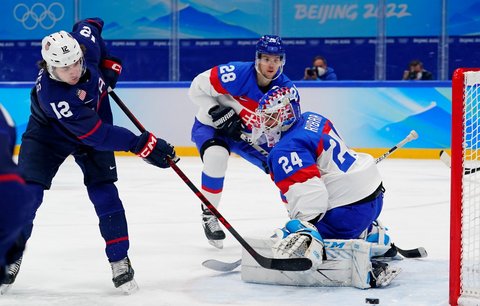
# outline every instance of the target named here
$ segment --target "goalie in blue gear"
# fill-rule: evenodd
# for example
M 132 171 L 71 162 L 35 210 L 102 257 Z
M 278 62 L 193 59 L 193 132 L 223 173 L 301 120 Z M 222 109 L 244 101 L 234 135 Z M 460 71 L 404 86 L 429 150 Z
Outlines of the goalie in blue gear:
M 259 144 L 267 142 L 271 149 L 268 159 L 268 164 L 271 176 L 283 196 L 290 218 L 313 224 L 323 239 L 357 239 L 366 235 L 373 230 L 383 206 L 383 192 L 382 180 L 372 155 L 356 152 L 347 146 L 330 120 L 317 113 L 309 112 L 298 115 L 292 106 L 291 101 L 295 101 L 295 93 L 289 88 L 274 88 L 261 98 L 257 111 L 257 123 L 253 131 L 253 139 Z M 308 250 L 310 239 L 303 239 L 305 243 L 284 243 L 279 245 L 285 248 L 295 248 Z M 295 254 L 297 250 L 285 250 L 281 253 Z M 382 243 L 388 244 L 388 240 L 383 239 Z M 291 239 L 288 235 L 285 239 Z
M 286 58 L 285 48 L 280 37 L 273 35 L 264 35 L 258 41 L 255 48 L 255 59 L 251 62 L 232 62 L 216 66 L 196 76 L 192 82 L 189 91 L 189 97 L 199 107 L 192 130 L 192 140 L 196 145 L 203 163 L 203 167 L 201 175 L 201 191 L 212 204 L 218 208 L 223 190 L 229 155 L 235 153 L 259 168 L 265 173 L 269 172 L 266 157 L 260 153 L 244 140 L 250 138 L 252 129 L 256 122 L 256 116 L 255 112 L 259 101 L 266 92 L 276 86 L 294 88 L 292 81 L 282 73 Z M 219 224 L 217 219 L 207 208 L 202 205 L 202 223 L 205 234 L 210 244 L 218 248 L 222 248 L 225 235 Z M 299 110 L 299 98 L 291 104 Z M 269 152 L 270 148 L 265 144 L 261 144 L 261 148 Z

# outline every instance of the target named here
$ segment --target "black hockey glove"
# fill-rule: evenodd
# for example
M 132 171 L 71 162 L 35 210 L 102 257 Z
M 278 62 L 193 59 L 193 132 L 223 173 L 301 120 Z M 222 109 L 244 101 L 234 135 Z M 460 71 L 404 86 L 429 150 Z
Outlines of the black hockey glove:
M 112 56 L 108 57 L 106 57 L 102 60 L 100 68 L 103 76 L 103 78 L 107 86 L 107 87 L 111 87 L 113 90 L 115 87 L 122 70 L 122 63 L 120 59 Z
M 213 107 L 207 112 L 212 118 L 214 126 L 217 128 L 222 135 L 229 137 L 236 141 L 241 140 L 241 133 L 244 126 L 240 117 L 235 112 L 231 107 L 226 107 L 221 105 L 217 105 Z
M 161 138 L 157 138 L 150 132 L 146 131 L 139 136 L 138 142 L 136 146 L 132 151 L 134 153 L 138 156 L 141 157 L 148 163 L 161 168 L 166 168 L 170 167 L 167 157 L 168 157 L 177 162 L 178 160 L 175 153 L 174 147 Z

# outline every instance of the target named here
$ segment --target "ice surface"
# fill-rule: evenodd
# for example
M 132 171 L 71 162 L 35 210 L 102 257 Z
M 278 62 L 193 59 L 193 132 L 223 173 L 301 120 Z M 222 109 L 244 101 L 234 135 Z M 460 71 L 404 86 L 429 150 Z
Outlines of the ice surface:
M 350 306 L 365 305 L 365 297 L 380 298 L 380 305 L 448 305 L 449 205 L 449 169 L 439 160 L 386 159 L 379 166 L 386 188 L 385 203 L 381 218 L 394 242 L 403 249 L 425 246 L 429 258 L 394 262 L 404 270 L 389 288 L 363 290 L 352 288 L 308 288 L 250 284 L 241 280 L 239 271 L 220 273 L 206 269 L 200 263 L 211 258 L 233 262 L 241 257 L 241 246 L 228 232 L 223 251 L 215 249 L 206 242 L 200 222 L 200 202 L 173 170 L 155 168 L 134 157 L 118 157 L 117 162 L 119 177 L 118 188 L 126 210 L 129 224 L 130 256 L 140 290 L 132 296 L 124 296 L 112 286 L 110 267 L 103 252 L 104 242 L 99 233 L 97 217 L 85 191 L 80 170 L 71 158 L 62 166 L 51 190 L 46 192 L 44 203 L 38 212 L 32 237 L 29 242 L 19 276 L 8 294 L 0 297 L 0 305 L 42 306 L 65 305 L 133 306 L 146 305 L 342 305 Z M 269 236 L 274 228 L 283 226 L 287 219 L 286 211 L 279 199 L 278 191 L 268 176 L 241 159 L 235 157 L 230 159 L 220 212 L 242 236 Z M 198 157 L 183 157 L 178 165 L 198 188 L 202 165 Z

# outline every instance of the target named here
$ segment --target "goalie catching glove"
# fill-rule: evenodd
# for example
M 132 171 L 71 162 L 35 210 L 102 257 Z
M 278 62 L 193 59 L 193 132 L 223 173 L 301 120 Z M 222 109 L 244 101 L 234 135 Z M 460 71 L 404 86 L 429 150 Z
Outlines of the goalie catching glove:
M 294 219 L 287 222 L 284 228 L 276 230 L 273 237 L 276 241 L 272 248 L 274 258 L 293 258 L 304 257 L 311 260 L 314 268 L 318 267 L 326 258 L 326 252 L 325 254 L 323 239 L 315 226 L 306 221 L 302 221 L 297 219 Z
M 237 141 L 241 140 L 241 136 L 243 125 L 241 118 L 236 113 L 233 108 L 221 105 L 217 105 L 211 108 L 210 108 L 208 112 L 212 119 L 214 126 L 218 129 L 220 133 Z
M 166 168 L 170 167 L 168 160 L 168 158 L 172 159 L 175 163 L 180 159 L 176 155 L 174 147 L 161 138 L 156 138 L 151 132 L 145 131 L 139 138 L 138 143 L 132 151 L 134 153 L 138 156 L 142 158 L 148 163 L 161 168 Z

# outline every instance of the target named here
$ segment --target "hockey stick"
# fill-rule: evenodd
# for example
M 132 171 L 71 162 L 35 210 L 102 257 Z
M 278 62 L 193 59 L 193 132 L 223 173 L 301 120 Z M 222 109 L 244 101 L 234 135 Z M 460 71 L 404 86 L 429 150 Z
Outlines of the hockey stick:
M 398 149 L 402 147 L 407 143 L 418 138 L 418 133 L 414 130 L 412 130 L 405 138 L 381 156 L 375 160 L 375 164 L 380 162 L 386 158 Z M 241 134 L 241 139 L 250 145 L 260 153 L 266 157 L 268 157 L 269 153 L 265 150 L 256 144 L 251 141 L 245 134 Z
M 171 158 L 167 158 L 168 162 L 170 166 L 203 203 L 218 219 L 224 226 L 230 232 L 258 263 L 261 266 L 267 269 L 271 269 L 289 271 L 302 271 L 310 269 L 312 266 L 312 262 L 306 258 L 288 258 L 284 259 L 268 258 L 263 256 L 254 250 L 238 233 L 230 224 L 197 188 L 175 163 Z M 115 92 L 110 87 L 108 90 L 113 99 L 132 122 L 143 134 L 146 130 L 143 126 L 131 112 Z
M 375 160 L 375 163 L 379 163 L 380 162 L 386 158 L 398 149 L 402 147 L 407 143 L 418 138 L 418 135 L 416 131 L 414 130 L 412 130 L 405 138 L 393 147 L 387 152 Z
M 421 247 L 419 247 L 414 249 L 410 249 L 404 250 L 398 247 L 392 243 L 391 246 L 395 248 L 400 254 L 406 258 L 424 258 L 428 256 L 427 252 L 426 252 L 425 248 Z
M 261 147 L 253 142 L 252 141 L 249 137 L 244 134 L 241 134 L 240 138 L 245 142 L 247 143 L 260 153 L 266 157 L 268 158 L 269 153 Z
M 451 158 L 449 154 L 446 151 L 442 150 L 439 152 L 440 159 L 447 167 L 451 168 Z M 478 171 L 480 171 L 480 167 L 476 167 L 478 168 L 464 168 L 464 174 L 466 175 L 474 173 Z

